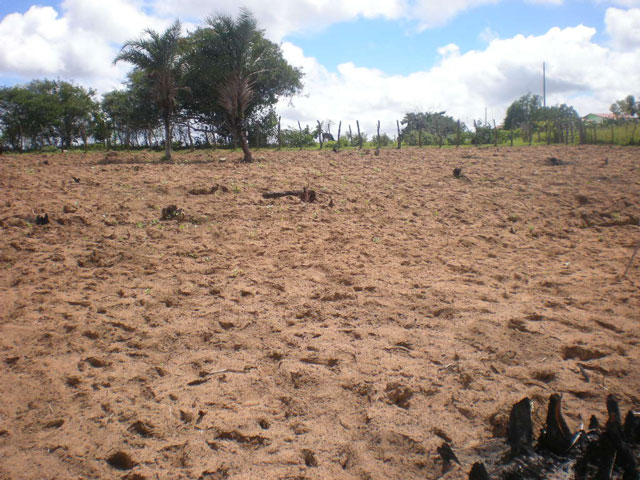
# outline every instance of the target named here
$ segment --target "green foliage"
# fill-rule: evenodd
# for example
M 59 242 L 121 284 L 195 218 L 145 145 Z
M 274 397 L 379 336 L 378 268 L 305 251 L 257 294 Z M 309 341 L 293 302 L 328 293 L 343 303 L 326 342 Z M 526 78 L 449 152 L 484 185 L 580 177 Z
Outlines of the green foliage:
M 314 134 L 307 125 L 302 131 L 301 133 L 299 129 L 292 128 L 284 129 L 281 133 L 283 146 L 288 147 L 298 148 L 311 147 L 315 146 Z
M 254 116 L 251 122 L 248 122 L 247 127 L 248 138 L 251 146 L 259 147 L 276 144 L 277 142 L 277 133 L 278 117 L 273 107 L 263 110 Z
M 392 145 L 394 143 L 393 139 L 386 134 L 387 133 L 383 133 L 381 134 L 380 135 L 380 146 L 385 147 Z M 373 146 L 377 147 L 378 145 L 378 138 L 377 134 L 370 140 L 370 145 Z
M 405 126 L 402 131 L 402 141 L 407 145 L 421 145 L 455 143 L 455 139 L 458 129 L 458 122 L 450 116 L 445 115 L 445 111 L 440 112 L 414 112 L 405 114 L 401 124 Z M 466 131 L 466 126 L 461 122 L 460 127 L 461 131 Z
M 638 117 L 640 114 L 640 104 L 637 103 L 633 95 L 629 95 L 621 100 L 617 101 L 610 106 L 610 111 L 617 117 L 621 117 L 625 116 L 632 117 Z
M 176 100 L 178 93 L 181 89 L 181 78 L 185 68 L 184 57 L 181 46 L 181 23 L 176 20 L 163 34 L 150 29 L 145 30 L 143 37 L 125 42 L 120 53 L 116 56 L 114 63 L 124 61 L 132 64 L 149 79 L 149 85 L 159 108 L 165 129 L 165 157 L 171 160 L 171 127 L 172 115 L 177 108 Z
M 495 130 L 488 122 L 483 124 L 482 120 L 474 120 L 475 133 L 472 138 L 472 143 L 476 145 L 491 144 L 495 143 Z
M 504 128 L 508 130 L 513 129 L 520 128 L 522 125 L 540 120 L 542 105 L 542 97 L 539 95 L 532 95 L 531 93 L 527 93 L 514 102 L 508 107 L 504 121 Z
M 237 140 L 241 140 L 246 127 L 263 130 L 265 126 L 263 122 L 271 113 L 279 97 L 292 95 L 301 90 L 301 72 L 287 63 L 279 46 L 265 38 L 264 32 L 258 28 L 255 18 L 246 10 L 242 10 L 237 19 L 224 15 L 219 15 L 209 18 L 205 27 L 199 28 L 187 38 L 186 43 L 189 47 L 186 56 L 189 67 L 185 79 L 190 91 L 184 95 L 184 109 L 187 115 L 205 124 L 213 127 L 216 134 L 224 136 L 233 135 Z
M 78 139 L 87 139 L 93 128 L 98 111 L 98 105 L 93 99 L 94 92 L 64 81 L 35 80 L 26 85 L 0 88 L 0 125 L 4 141 L 14 150 L 33 149 L 57 144 L 62 148 L 68 148 Z

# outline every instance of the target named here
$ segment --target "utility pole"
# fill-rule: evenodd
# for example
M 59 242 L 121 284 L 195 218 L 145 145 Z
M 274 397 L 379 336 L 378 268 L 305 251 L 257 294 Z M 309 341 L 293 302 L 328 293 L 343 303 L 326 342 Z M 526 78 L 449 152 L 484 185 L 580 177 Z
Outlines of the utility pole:
M 546 62 L 543 62 L 543 106 L 546 107 Z

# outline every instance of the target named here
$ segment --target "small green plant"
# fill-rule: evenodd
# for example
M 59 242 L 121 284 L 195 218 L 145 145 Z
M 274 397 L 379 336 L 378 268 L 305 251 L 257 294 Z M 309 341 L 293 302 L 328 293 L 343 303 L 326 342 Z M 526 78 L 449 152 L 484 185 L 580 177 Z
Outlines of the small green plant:
M 141 222 L 137 222 L 136 225 L 137 228 L 141 228 L 141 229 L 145 227 L 145 224 L 144 223 L 140 221 Z
M 513 223 L 517 222 L 519 220 L 519 216 L 515 214 L 510 214 L 507 218 L 507 220 Z
M 373 237 L 372 241 L 377 244 L 380 243 L 381 239 L 378 237 Z
M 244 274 L 243 270 L 240 269 L 236 267 L 236 268 L 233 269 L 230 275 L 233 278 L 235 278 Z
M 151 289 L 150 288 L 146 288 L 144 291 L 145 294 L 149 295 L 151 293 Z

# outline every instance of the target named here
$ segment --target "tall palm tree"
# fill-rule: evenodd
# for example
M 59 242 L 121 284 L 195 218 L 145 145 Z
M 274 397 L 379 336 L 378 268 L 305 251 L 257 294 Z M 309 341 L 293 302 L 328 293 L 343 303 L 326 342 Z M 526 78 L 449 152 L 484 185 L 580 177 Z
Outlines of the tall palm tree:
M 254 16 L 248 10 L 242 9 L 237 19 L 224 15 L 218 15 L 207 19 L 210 34 L 207 38 L 215 45 L 214 49 L 218 56 L 219 65 L 226 73 L 224 80 L 216 85 L 215 92 L 218 97 L 218 103 L 226 113 L 228 127 L 235 139 L 239 140 L 244 154 L 243 162 L 252 162 L 252 157 L 249 147 L 246 133 L 245 114 L 253 97 L 254 80 L 262 71 L 259 66 L 263 55 L 268 45 L 263 41 Z
M 180 48 L 181 23 L 177 19 L 163 34 L 150 29 L 145 30 L 146 36 L 125 42 L 114 62 L 123 61 L 129 62 L 145 72 L 151 81 L 156 99 L 160 109 L 164 125 L 165 141 L 165 160 L 171 160 L 171 118 L 176 106 L 176 97 L 179 90 L 179 80 L 183 72 L 184 63 Z

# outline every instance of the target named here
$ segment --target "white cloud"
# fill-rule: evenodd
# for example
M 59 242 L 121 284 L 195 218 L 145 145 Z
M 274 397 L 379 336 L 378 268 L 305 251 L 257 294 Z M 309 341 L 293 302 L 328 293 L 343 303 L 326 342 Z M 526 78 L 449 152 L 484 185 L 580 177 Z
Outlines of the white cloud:
M 237 14 L 241 7 L 246 7 L 260 19 L 260 25 L 271 39 L 278 41 L 291 32 L 310 32 L 319 31 L 334 23 L 352 20 L 358 17 L 369 18 L 383 18 L 391 20 L 402 18 L 408 7 L 408 0 L 351 0 L 347 1 L 323 0 L 280 0 L 275 4 L 261 0 L 246 0 L 240 3 L 235 0 L 220 0 L 214 3 L 209 0 L 156 0 L 153 4 L 154 11 L 162 16 L 179 14 L 181 18 L 199 20 L 218 13 Z
M 628 8 L 636 7 L 640 7 L 640 0 L 595 0 L 595 3 L 599 3 L 600 4 L 604 3 L 616 5 Z
M 321 30 L 334 23 L 348 21 L 358 18 L 382 18 L 388 20 L 402 20 L 416 23 L 420 30 L 443 25 L 462 12 L 490 4 L 496 4 L 506 0 L 448 0 L 444 3 L 440 0 L 281 0 L 275 4 L 261 0 L 245 0 L 241 3 L 234 0 L 219 0 L 214 4 L 209 0 L 155 0 L 152 4 L 155 12 L 162 16 L 179 14 L 181 18 L 188 18 L 192 20 L 202 19 L 220 12 L 236 15 L 242 6 L 247 8 L 260 19 L 260 25 L 272 40 L 280 41 L 289 33 L 310 33 Z M 564 0 L 527 0 L 531 3 L 561 5 Z
M 142 31 L 147 28 L 162 30 L 168 26 L 168 21 L 144 13 L 142 1 L 138 0 L 110 0 L 106 2 L 102 0 L 64 0 L 61 5 L 62 9 L 65 13 L 64 17 L 68 22 L 73 31 L 90 32 L 109 42 L 122 43 L 129 39 L 139 37 Z
M 278 106 L 285 124 L 295 125 L 298 120 L 303 124 L 315 125 L 316 120 L 330 119 L 353 125 L 359 120 L 364 129 L 371 133 L 377 120 L 381 120 L 383 130 L 391 134 L 395 133 L 395 121 L 408 112 L 418 110 L 442 110 L 471 124 L 473 118 L 484 118 L 484 108 L 488 106 L 488 118 L 501 122 L 508 104 L 527 92 L 542 93 L 542 62 L 547 61 L 547 104 L 567 103 L 576 106 L 579 112 L 586 114 L 590 110 L 606 111 L 613 100 L 624 97 L 640 84 L 640 58 L 637 54 L 616 51 L 598 45 L 592 41 L 596 29 L 579 26 L 565 29 L 554 28 L 542 36 L 519 36 L 509 39 L 495 39 L 485 50 L 462 53 L 456 45 L 451 44 L 438 49 L 442 59 L 434 68 L 404 76 L 386 74 L 378 70 L 358 67 L 351 63 L 341 64 L 335 73 L 328 71 L 313 58 L 305 57 L 300 48 L 286 42 L 282 47 L 288 61 L 305 71 L 305 94 L 295 99 L 292 106 L 285 100 Z
M 161 26 L 167 22 L 146 16 L 133 5 L 126 4 L 123 0 L 114 0 L 110 3 L 93 0 L 65 0 L 62 5 L 65 14 L 61 16 L 53 7 L 32 6 L 25 14 L 13 13 L 0 20 L 0 75 L 21 76 L 27 79 L 38 77 L 59 77 L 104 91 L 119 86 L 130 66 L 123 64 L 113 66 L 112 61 L 117 54 L 120 44 L 128 38 L 139 36 L 143 26 Z
M 593 42 L 594 29 L 582 26 L 562 29 L 555 28 L 543 35 L 502 39 L 488 28 L 482 34 L 488 43 L 484 50 L 462 52 L 457 44 L 445 45 L 438 49 L 439 61 L 432 69 L 405 75 L 389 75 L 380 70 L 360 67 L 354 63 L 343 63 L 334 71 L 330 71 L 290 42 L 282 45 L 286 58 L 305 72 L 305 95 L 295 98 L 293 108 L 286 99 L 279 106 L 283 119 L 295 125 L 297 120 L 311 124 L 327 118 L 353 124 L 357 118 L 370 133 L 378 118 L 387 132 L 395 132 L 395 123 L 405 112 L 419 110 L 445 110 L 469 123 L 474 118 L 484 117 L 485 106 L 490 117 L 500 121 L 508 104 L 526 92 L 541 92 L 541 62 L 547 61 L 548 103 L 571 103 L 584 113 L 588 110 L 605 110 L 612 101 L 634 92 L 640 82 L 640 57 L 635 49 L 640 43 L 640 9 L 622 10 L 610 7 L 604 20 L 613 43 L 607 48 Z M 105 91 L 117 87 L 131 66 L 123 63 L 113 66 L 112 61 L 124 40 L 139 36 L 144 28 L 162 29 L 178 15 L 183 20 L 196 20 L 215 13 L 209 0 L 64 0 L 60 13 L 50 7 L 31 7 L 25 14 L 11 14 L 0 20 L 0 76 L 60 77 Z M 414 20 L 423 28 L 442 23 L 463 11 L 502 0 L 450 0 L 444 4 L 430 0 L 284 0 L 273 5 L 259 0 L 247 0 L 243 3 L 254 12 L 273 40 L 290 32 L 323 28 L 334 22 L 350 20 L 357 17 Z M 220 0 L 214 5 L 219 11 L 234 14 L 239 10 L 234 0 Z M 635 6 L 640 0 L 617 0 L 617 4 Z M 563 3 L 559 0 L 530 0 L 552 5 Z
M 640 47 L 640 8 L 636 8 L 625 10 L 614 8 L 608 8 L 605 15 L 605 20 L 606 30 L 616 48 L 624 50 L 632 50 Z
M 418 20 L 420 29 L 424 29 L 442 25 L 450 20 L 463 11 L 472 9 L 483 5 L 499 3 L 500 0 L 448 0 L 444 2 L 436 0 L 418 0 L 407 13 L 408 18 Z

